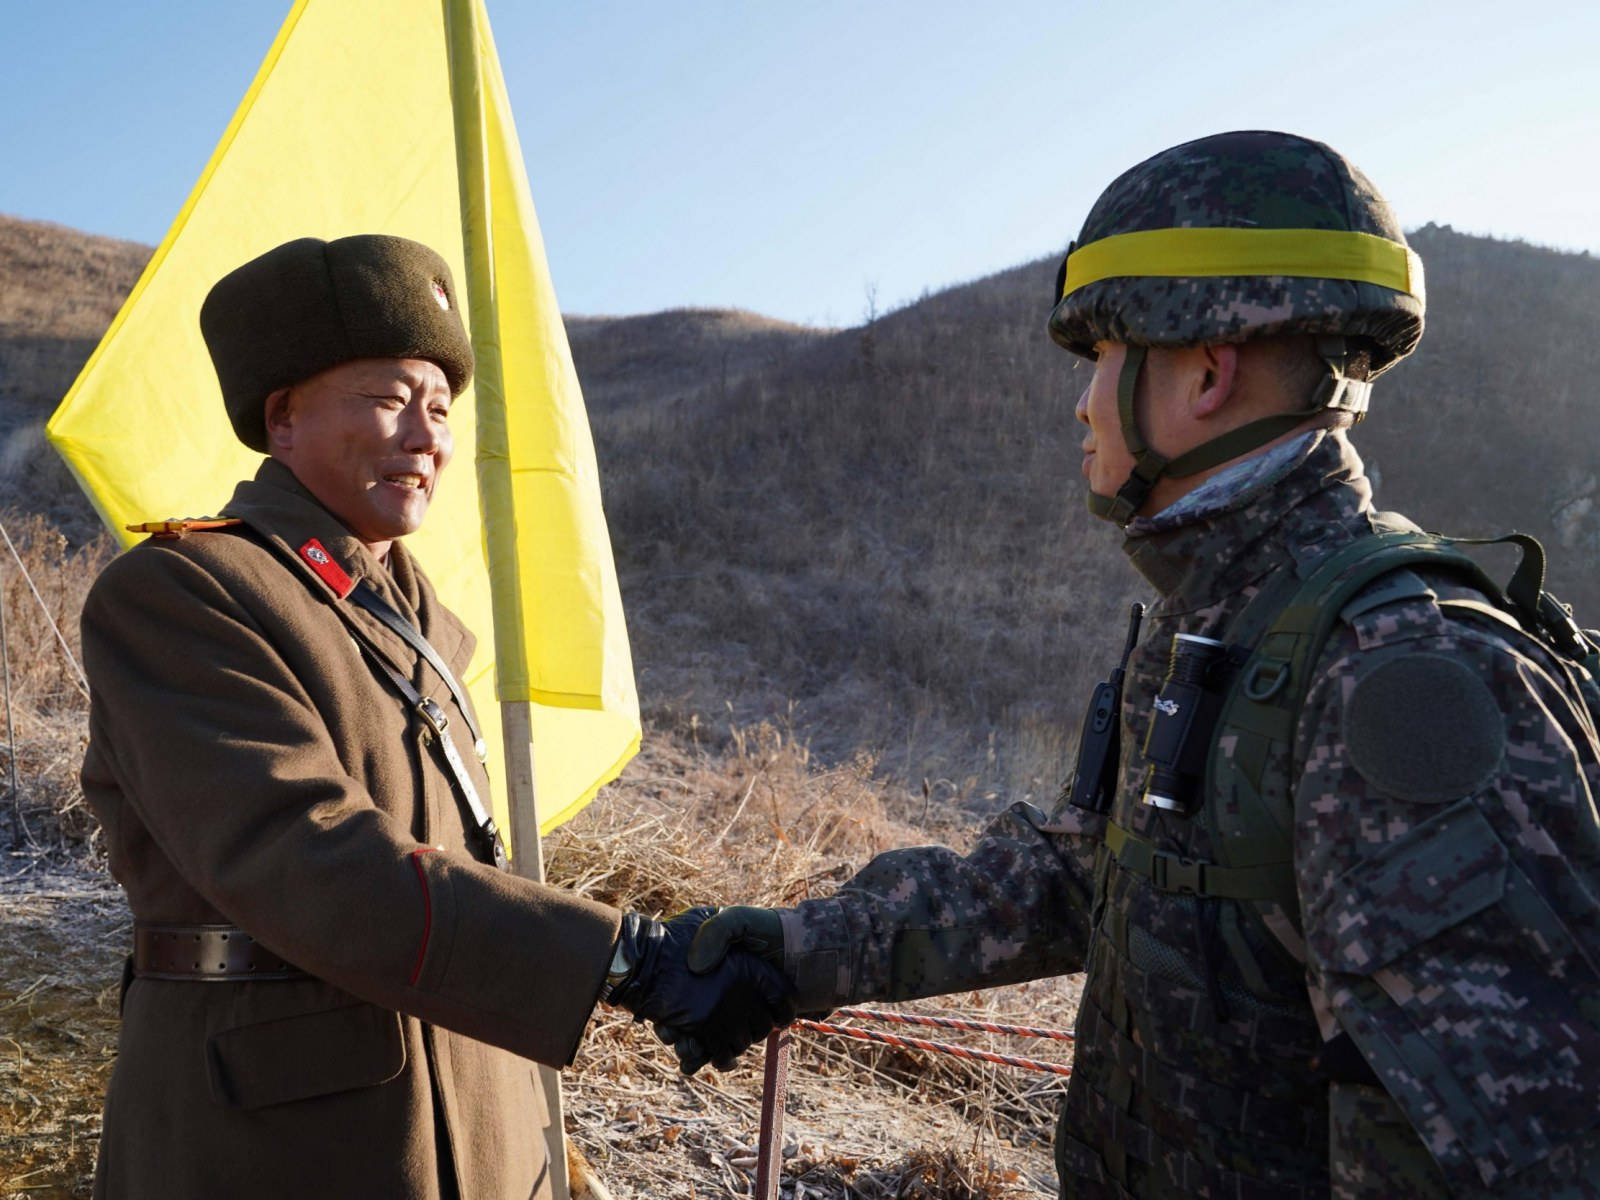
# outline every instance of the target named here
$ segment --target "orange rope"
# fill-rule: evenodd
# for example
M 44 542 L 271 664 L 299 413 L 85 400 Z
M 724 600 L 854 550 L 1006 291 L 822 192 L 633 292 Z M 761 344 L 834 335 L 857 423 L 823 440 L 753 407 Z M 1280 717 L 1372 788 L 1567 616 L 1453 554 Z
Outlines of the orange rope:
M 988 1062 L 1028 1070 L 1066 1076 L 1072 1075 L 1072 1068 L 1065 1065 L 1015 1056 L 1003 1055 L 930 1040 L 879 1033 L 851 1026 L 843 1026 L 801 1018 L 792 1023 L 797 1027 L 820 1033 L 846 1037 L 857 1040 L 947 1055 L 967 1060 Z
M 1064 1030 L 1008 1025 L 971 1019 L 951 1018 L 864 1008 L 839 1008 L 832 1015 L 860 1019 L 1017 1036 L 1034 1037 L 1074 1042 L 1075 1034 Z

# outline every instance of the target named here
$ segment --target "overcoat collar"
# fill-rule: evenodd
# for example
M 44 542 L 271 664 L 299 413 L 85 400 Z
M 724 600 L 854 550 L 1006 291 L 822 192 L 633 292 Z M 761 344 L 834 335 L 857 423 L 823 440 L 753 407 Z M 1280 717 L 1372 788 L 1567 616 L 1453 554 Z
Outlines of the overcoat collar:
M 387 566 L 379 561 L 354 533 L 316 499 L 284 464 L 265 458 L 253 479 L 241 481 L 222 513 L 238 518 L 255 533 L 270 542 L 308 588 L 340 605 L 352 586 L 364 580 L 424 634 L 447 662 L 454 662 L 472 635 L 435 600 L 413 557 L 398 538 L 391 543 Z M 391 635 L 373 620 L 374 630 L 381 630 L 386 642 Z M 329 563 L 321 563 L 314 550 L 320 550 Z

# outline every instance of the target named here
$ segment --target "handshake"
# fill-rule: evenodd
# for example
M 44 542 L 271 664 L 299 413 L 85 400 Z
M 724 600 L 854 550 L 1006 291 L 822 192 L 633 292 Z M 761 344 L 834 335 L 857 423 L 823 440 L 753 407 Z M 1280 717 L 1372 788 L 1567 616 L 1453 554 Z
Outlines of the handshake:
M 692 1075 L 708 1062 L 720 1070 L 730 1069 L 738 1055 L 777 1027 L 789 1024 L 796 1015 L 793 984 L 783 970 L 783 936 L 779 911 L 752 907 L 716 908 L 702 905 L 661 922 L 632 912 L 624 916 L 610 969 L 599 998 L 605 1003 L 630 1009 L 637 1021 L 650 1020 L 659 1039 L 674 1049 L 683 1074 Z

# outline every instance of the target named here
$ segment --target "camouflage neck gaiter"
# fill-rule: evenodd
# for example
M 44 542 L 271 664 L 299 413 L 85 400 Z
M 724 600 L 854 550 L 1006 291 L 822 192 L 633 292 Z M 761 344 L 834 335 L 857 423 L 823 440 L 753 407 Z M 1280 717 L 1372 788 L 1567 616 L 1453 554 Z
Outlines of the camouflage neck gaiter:
M 1135 567 L 1163 597 L 1161 608 L 1172 611 L 1211 603 L 1248 585 L 1288 559 L 1299 559 L 1331 530 L 1371 508 L 1371 487 L 1364 475 L 1361 459 L 1343 431 L 1318 430 L 1233 465 L 1158 514 L 1133 520 L 1125 529 L 1124 549 Z

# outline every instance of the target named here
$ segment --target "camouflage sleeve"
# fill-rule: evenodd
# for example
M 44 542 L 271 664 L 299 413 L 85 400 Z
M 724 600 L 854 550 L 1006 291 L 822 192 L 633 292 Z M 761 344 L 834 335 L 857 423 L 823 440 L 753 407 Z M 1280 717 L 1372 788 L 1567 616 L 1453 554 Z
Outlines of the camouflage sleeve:
M 800 1011 L 825 1011 L 841 1004 L 870 999 L 905 999 L 1002 984 L 1081 970 L 1087 947 L 1095 852 L 1104 835 L 1104 818 L 1063 804 L 1049 822 L 1033 805 L 1016 804 L 995 818 L 974 850 L 966 856 L 935 846 L 896 850 L 879 855 L 829 899 L 809 901 L 783 913 L 786 968 L 798 985 Z
M 1430 596 L 1379 608 L 1342 626 L 1325 653 L 1297 731 L 1298 762 L 1305 764 L 1295 799 L 1296 858 L 1311 998 L 1327 1040 L 1348 1033 L 1383 1088 L 1335 1084 L 1330 1165 L 1336 1197 L 1525 1195 L 1600 1196 L 1600 1156 L 1583 1153 L 1600 1121 L 1600 863 L 1592 788 L 1599 782 L 1591 723 L 1569 694 L 1563 666 L 1521 634 L 1486 615 L 1441 608 Z

